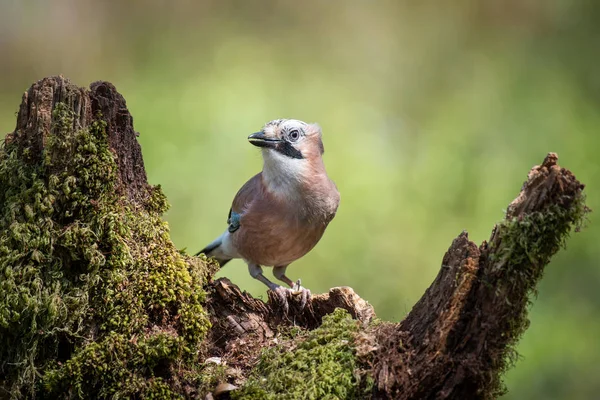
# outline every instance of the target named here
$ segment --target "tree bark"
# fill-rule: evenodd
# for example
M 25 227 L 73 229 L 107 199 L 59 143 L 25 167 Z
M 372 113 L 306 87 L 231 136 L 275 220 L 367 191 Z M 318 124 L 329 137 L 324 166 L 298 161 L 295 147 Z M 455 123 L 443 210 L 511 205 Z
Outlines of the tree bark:
M 43 79 L 35 83 L 24 93 L 17 117 L 17 124 L 14 132 L 6 136 L 8 141 L 19 141 L 23 147 L 32 149 L 32 162 L 38 162 L 52 132 L 52 113 L 58 103 L 63 103 L 74 112 L 76 117 L 73 121 L 73 129 L 87 128 L 96 116 L 100 116 L 107 124 L 108 141 L 117 161 L 120 181 L 119 187 L 131 201 L 140 203 L 147 198 L 149 189 L 140 146 L 136 139 L 139 134 L 133 130 L 133 119 L 127 108 L 125 100 L 111 83 L 103 81 L 92 82 L 89 90 L 78 87 L 62 76 L 56 76 Z
M 563 243 L 571 228 L 580 224 L 586 212 L 582 191 L 584 187 L 571 172 L 558 166 L 556 153 L 549 153 L 541 165 L 532 169 L 518 196 L 508 207 L 505 220 L 494 227 L 489 241 L 476 246 L 464 231 L 453 242 L 443 258 L 439 274 L 405 319 L 399 323 L 384 322 L 374 323 L 375 311 L 349 287 L 332 288 L 327 294 L 313 295 L 305 309 L 300 309 L 300 300 L 289 294 L 290 308 L 287 312 L 271 292 L 266 303 L 243 292 L 226 278 L 211 280 L 216 266 L 203 258 L 188 258 L 188 264 L 202 265 L 207 274 L 204 289 L 207 293 L 204 305 L 212 325 L 199 349 L 200 359 L 216 358 L 238 372 L 223 378 L 235 386 L 218 387 L 211 394 L 175 385 L 176 379 L 170 375 L 172 389 L 187 397 L 227 397 L 233 387 L 241 387 L 254 372 L 263 348 L 284 347 L 275 340 L 282 328 L 293 326 L 312 331 L 320 326 L 324 317 L 337 308 L 345 309 L 360 324 L 354 340 L 346 345 L 353 348 L 361 374 L 371 376 L 374 383 L 365 397 L 405 399 L 461 399 L 494 398 L 502 392 L 501 375 L 510 365 L 515 353 L 514 346 L 527 327 L 527 305 L 547 263 Z M 94 82 L 89 90 L 76 87 L 63 77 L 50 77 L 37 82 L 25 93 L 19 110 L 15 132 L 8 135 L 6 141 L 31 150 L 22 156 L 29 163 L 39 162 L 52 132 L 52 113 L 58 103 L 64 103 L 76 114 L 73 129 L 86 128 L 96 116 L 105 121 L 109 145 L 118 166 L 118 191 L 134 205 L 147 205 L 153 189 L 148 185 L 140 147 L 125 101 L 112 84 L 105 82 Z M 2 378 L 0 371 L 0 385 L 8 386 Z

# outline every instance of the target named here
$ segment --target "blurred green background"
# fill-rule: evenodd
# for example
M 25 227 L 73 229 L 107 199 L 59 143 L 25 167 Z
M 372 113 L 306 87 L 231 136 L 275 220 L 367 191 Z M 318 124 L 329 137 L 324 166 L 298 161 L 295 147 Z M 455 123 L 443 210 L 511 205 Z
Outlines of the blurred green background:
M 83 87 L 96 80 L 111 80 L 125 97 L 139 132 L 149 181 L 162 184 L 172 206 L 167 216 L 175 244 L 194 253 L 224 230 L 227 211 L 237 189 L 262 167 L 260 153 L 245 138 L 272 118 L 287 117 L 320 123 L 324 132 L 325 164 L 343 196 L 339 211 L 319 245 L 309 255 L 291 265 L 288 273 L 316 293 L 347 284 L 374 305 L 380 318 L 400 321 L 437 275 L 445 249 L 464 228 L 477 243 L 487 239 L 494 223 L 503 217 L 503 210 L 516 195 L 530 168 L 541 162 L 548 151 L 559 152 L 560 162 L 587 184 L 588 206 L 599 211 L 600 180 L 600 72 L 600 3 L 566 0 L 419 2 L 389 1 L 190 1 L 0 0 L 0 132 L 11 132 L 22 92 L 41 77 L 62 73 Z M 521 361 L 507 375 L 508 399 L 593 399 L 600 394 L 600 229 L 592 213 L 587 230 L 571 238 L 567 250 L 560 253 L 548 268 L 531 312 L 531 325 L 520 344 Z M 244 264 L 237 259 L 219 272 L 254 294 L 266 297 L 264 286 L 250 278 Z

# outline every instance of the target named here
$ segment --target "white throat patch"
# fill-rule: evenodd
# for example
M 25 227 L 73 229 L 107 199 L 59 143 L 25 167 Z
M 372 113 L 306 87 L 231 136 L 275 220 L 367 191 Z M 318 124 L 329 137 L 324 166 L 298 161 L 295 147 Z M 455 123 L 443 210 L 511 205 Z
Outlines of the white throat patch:
M 305 159 L 297 159 L 288 157 L 274 150 L 266 149 L 262 151 L 264 163 L 262 175 L 265 183 L 269 189 L 274 193 L 282 195 L 288 198 L 295 198 L 300 195 L 299 186 L 304 179 L 306 173 L 308 168 L 308 161 Z

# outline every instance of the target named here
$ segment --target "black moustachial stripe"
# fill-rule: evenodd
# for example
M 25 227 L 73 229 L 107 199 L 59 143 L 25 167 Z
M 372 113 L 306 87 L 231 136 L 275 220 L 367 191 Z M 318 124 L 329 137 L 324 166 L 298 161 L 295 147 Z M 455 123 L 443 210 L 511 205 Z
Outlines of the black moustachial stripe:
M 286 141 L 282 141 L 282 142 L 278 144 L 275 148 L 275 150 L 288 157 L 298 159 L 302 159 L 304 158 L 301 152 L 294 148 L 291 143 Z

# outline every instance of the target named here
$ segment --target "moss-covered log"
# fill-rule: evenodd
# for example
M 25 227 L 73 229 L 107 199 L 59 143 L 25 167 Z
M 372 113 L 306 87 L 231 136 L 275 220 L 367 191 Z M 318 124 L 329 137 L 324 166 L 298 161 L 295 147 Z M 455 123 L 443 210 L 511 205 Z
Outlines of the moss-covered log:
M 514 358 L 514 345 L 527 326 L 526 307 L 546 264 L 567 238 L 572 228 L 580 226 L 587 211 L 581 185 L 570 172 L 558 166 L 555 154 L 548 155 L 542 165 L 533 168 L 518 197 L 509 206 L 505 220 L 495 227 L 490 240 L 477 247 L 464 232 L 455 239 L 444 257 L 440 274 L 402 323 L 377 322 L 372 307 L 349 288 L 333 288 L 328 294 L 314 295 L 305 309 L 300 310 L 298 300 L 291 295 L 288 314 L 273 296 L 265 303 L 246 294 L 226 279 L 212 280 L 217 265 L 204 258 L 191 257 L 174 247 L 161 217 L 168 205 L 160 189 L 147 183 L 139 144 L 123 97 L 108 82 L 96 82 L 86 89 L 76 87 L 60 76 L 37 81 L 23 96 L 15 131 L 8 134 L 0 151 L 0 398 L 143 398 L 342 399 L 363 398 L 440 399 L 493 398 L 502 392 L 501 376 Z

